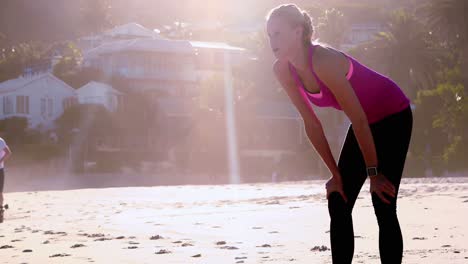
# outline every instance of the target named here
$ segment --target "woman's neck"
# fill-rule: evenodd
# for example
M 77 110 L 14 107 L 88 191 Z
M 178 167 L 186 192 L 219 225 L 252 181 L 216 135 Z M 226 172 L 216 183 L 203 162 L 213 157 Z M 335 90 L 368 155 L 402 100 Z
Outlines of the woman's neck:
M 292 65 L 298 70 L 302 71 L 306 71 L 308 67 L 309 49 L 309 45 L 301 45 L 297 50 L 297 51 L 289 60 Z

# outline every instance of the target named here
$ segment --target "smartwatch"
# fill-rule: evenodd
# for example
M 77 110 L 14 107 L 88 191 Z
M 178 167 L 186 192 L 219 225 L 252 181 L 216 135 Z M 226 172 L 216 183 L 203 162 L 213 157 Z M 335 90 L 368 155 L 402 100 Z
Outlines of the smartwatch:
M 379 171 L 377 167 L 375 166 L 373 167 L 368 167 L 366 168 L 367 176 L 370 177 L 374 177 L 378 175 L 379 173 Z

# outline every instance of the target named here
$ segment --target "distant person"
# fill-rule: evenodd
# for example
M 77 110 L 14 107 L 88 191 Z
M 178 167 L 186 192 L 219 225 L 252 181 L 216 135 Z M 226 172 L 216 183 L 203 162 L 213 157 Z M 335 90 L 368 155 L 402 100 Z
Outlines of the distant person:
M 294 4 L 280 5 L 271 11 L 267 17 L 267 31 L 271 48 L 276 58 L 273 68 L 275 74 L 290 99 L 302 116 L 308 138 L 331 173 L 331 177 L 326 184 L 329 213 L 331 218 L 330 238 L 333 263 L 351 263 L 354 251 L 354 238 L 352 216 L 352 210 L 361 188 L 368 177 L 370 178 L 370 189 L 373 204 L 379 227 L 379 245 L 381 262 L 394 264 L 402 262 L 403 244 L 402 235 L 396 211 L 397 196 L 412 132 L 412 113 L 409 100 L 398 86 L 390 79 L 368 68 L 347 54 L 330 47 L 311 42 L 314 31 L 310 16 Z M 337 165 L 333 157 L 320 122 L 314 113 L 311 103 L 319 107 L 332 107 L 345 112 L 351 122 Z
M 8 205 L 3 205 L 4 200 L 3 193 L 5 177 L 5 168 L 4 164 L 6 159 L 11 155 L 11 151 L 7 145 L 4 139 L 0 137 L 0 223 L 4 222 L 3 221 L 3 216 L 4 210 L 8 208 Z

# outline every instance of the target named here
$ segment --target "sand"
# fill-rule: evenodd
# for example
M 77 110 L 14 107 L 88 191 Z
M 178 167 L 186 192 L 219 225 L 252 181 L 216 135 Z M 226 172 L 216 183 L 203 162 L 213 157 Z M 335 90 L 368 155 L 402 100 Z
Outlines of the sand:
M 329 219 L 324 192 L 324 180 L 292 183 L 153 187 L 142 187 L 6 193 L 5 198 L 10 207 L 5 213 L 5 222 L 0 225 L 0 263 L 331 263 L 329 236 Z M 398 210 L 404 238 L 405 249 L 403 263 L 468 263 L 468 178 L 444 178 L 440 179 L 404 179 L 400 192 Z M 353 263 L 380 263 L 378 251 L 378 228 L 366 183 L 362 190 L 353 213 L 355 230 L 355 253 Z

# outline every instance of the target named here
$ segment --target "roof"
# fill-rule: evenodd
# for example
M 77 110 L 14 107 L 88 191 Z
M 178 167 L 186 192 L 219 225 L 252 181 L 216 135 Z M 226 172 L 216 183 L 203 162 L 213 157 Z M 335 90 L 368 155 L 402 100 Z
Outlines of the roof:
M 47 78 L 51 78 L 63 84 L 71 89 L 73 89 L 72 87 L 67 84 L 50 73 L 46 73 L 42 74 L 39 74 L 28 77 L 24 77 L 22 76 L 15 79 L 8 80 L 4 82 L 0 83 L 0 93 L 7 93 L 22 88 L 27 85 L 34 82 Z
M 192 47 L 197 48 L 217 49 L 218 49 L 234 51 L 243 51 L 246 49 L 242 48 L 233 46 L 231 46 L 228 44 L 220 42 L 212 42 L 194 41 L 189 41 L 192 46 Z
M 77 88 L 77 92 L 78 92 L 83 89 L 99 89 L 106 90 L 115 94 L 123 94 L 123 93 L 113 88 L 111 85 L 104 83 L 93 81 L 91 81 L 89 82 L 78 89 Z
M 159 34 L 159 30 L 151 30 L 137 23 L 131 22 L 133 23 L 130 23 L 118 26 L 104 33 L 104 35 L 107 35 L 113 37 L 126 36 L 126 37 L 130 36 L 137 37 L 154 38 L 158 38 L 160 39 L 162 38 Z
M 164 52 L 171 52 L 186 53 L 190 54 L 193 53 L 193 49 L 188 41 L 175 40 L 155 39 L 132 39 L 128 40 L 121 40 L 109 42 L 103 44 L 85 53 L 85 57 L 96 56 L 96 55 L 107 54 L 126 51 L 141 51 Z

